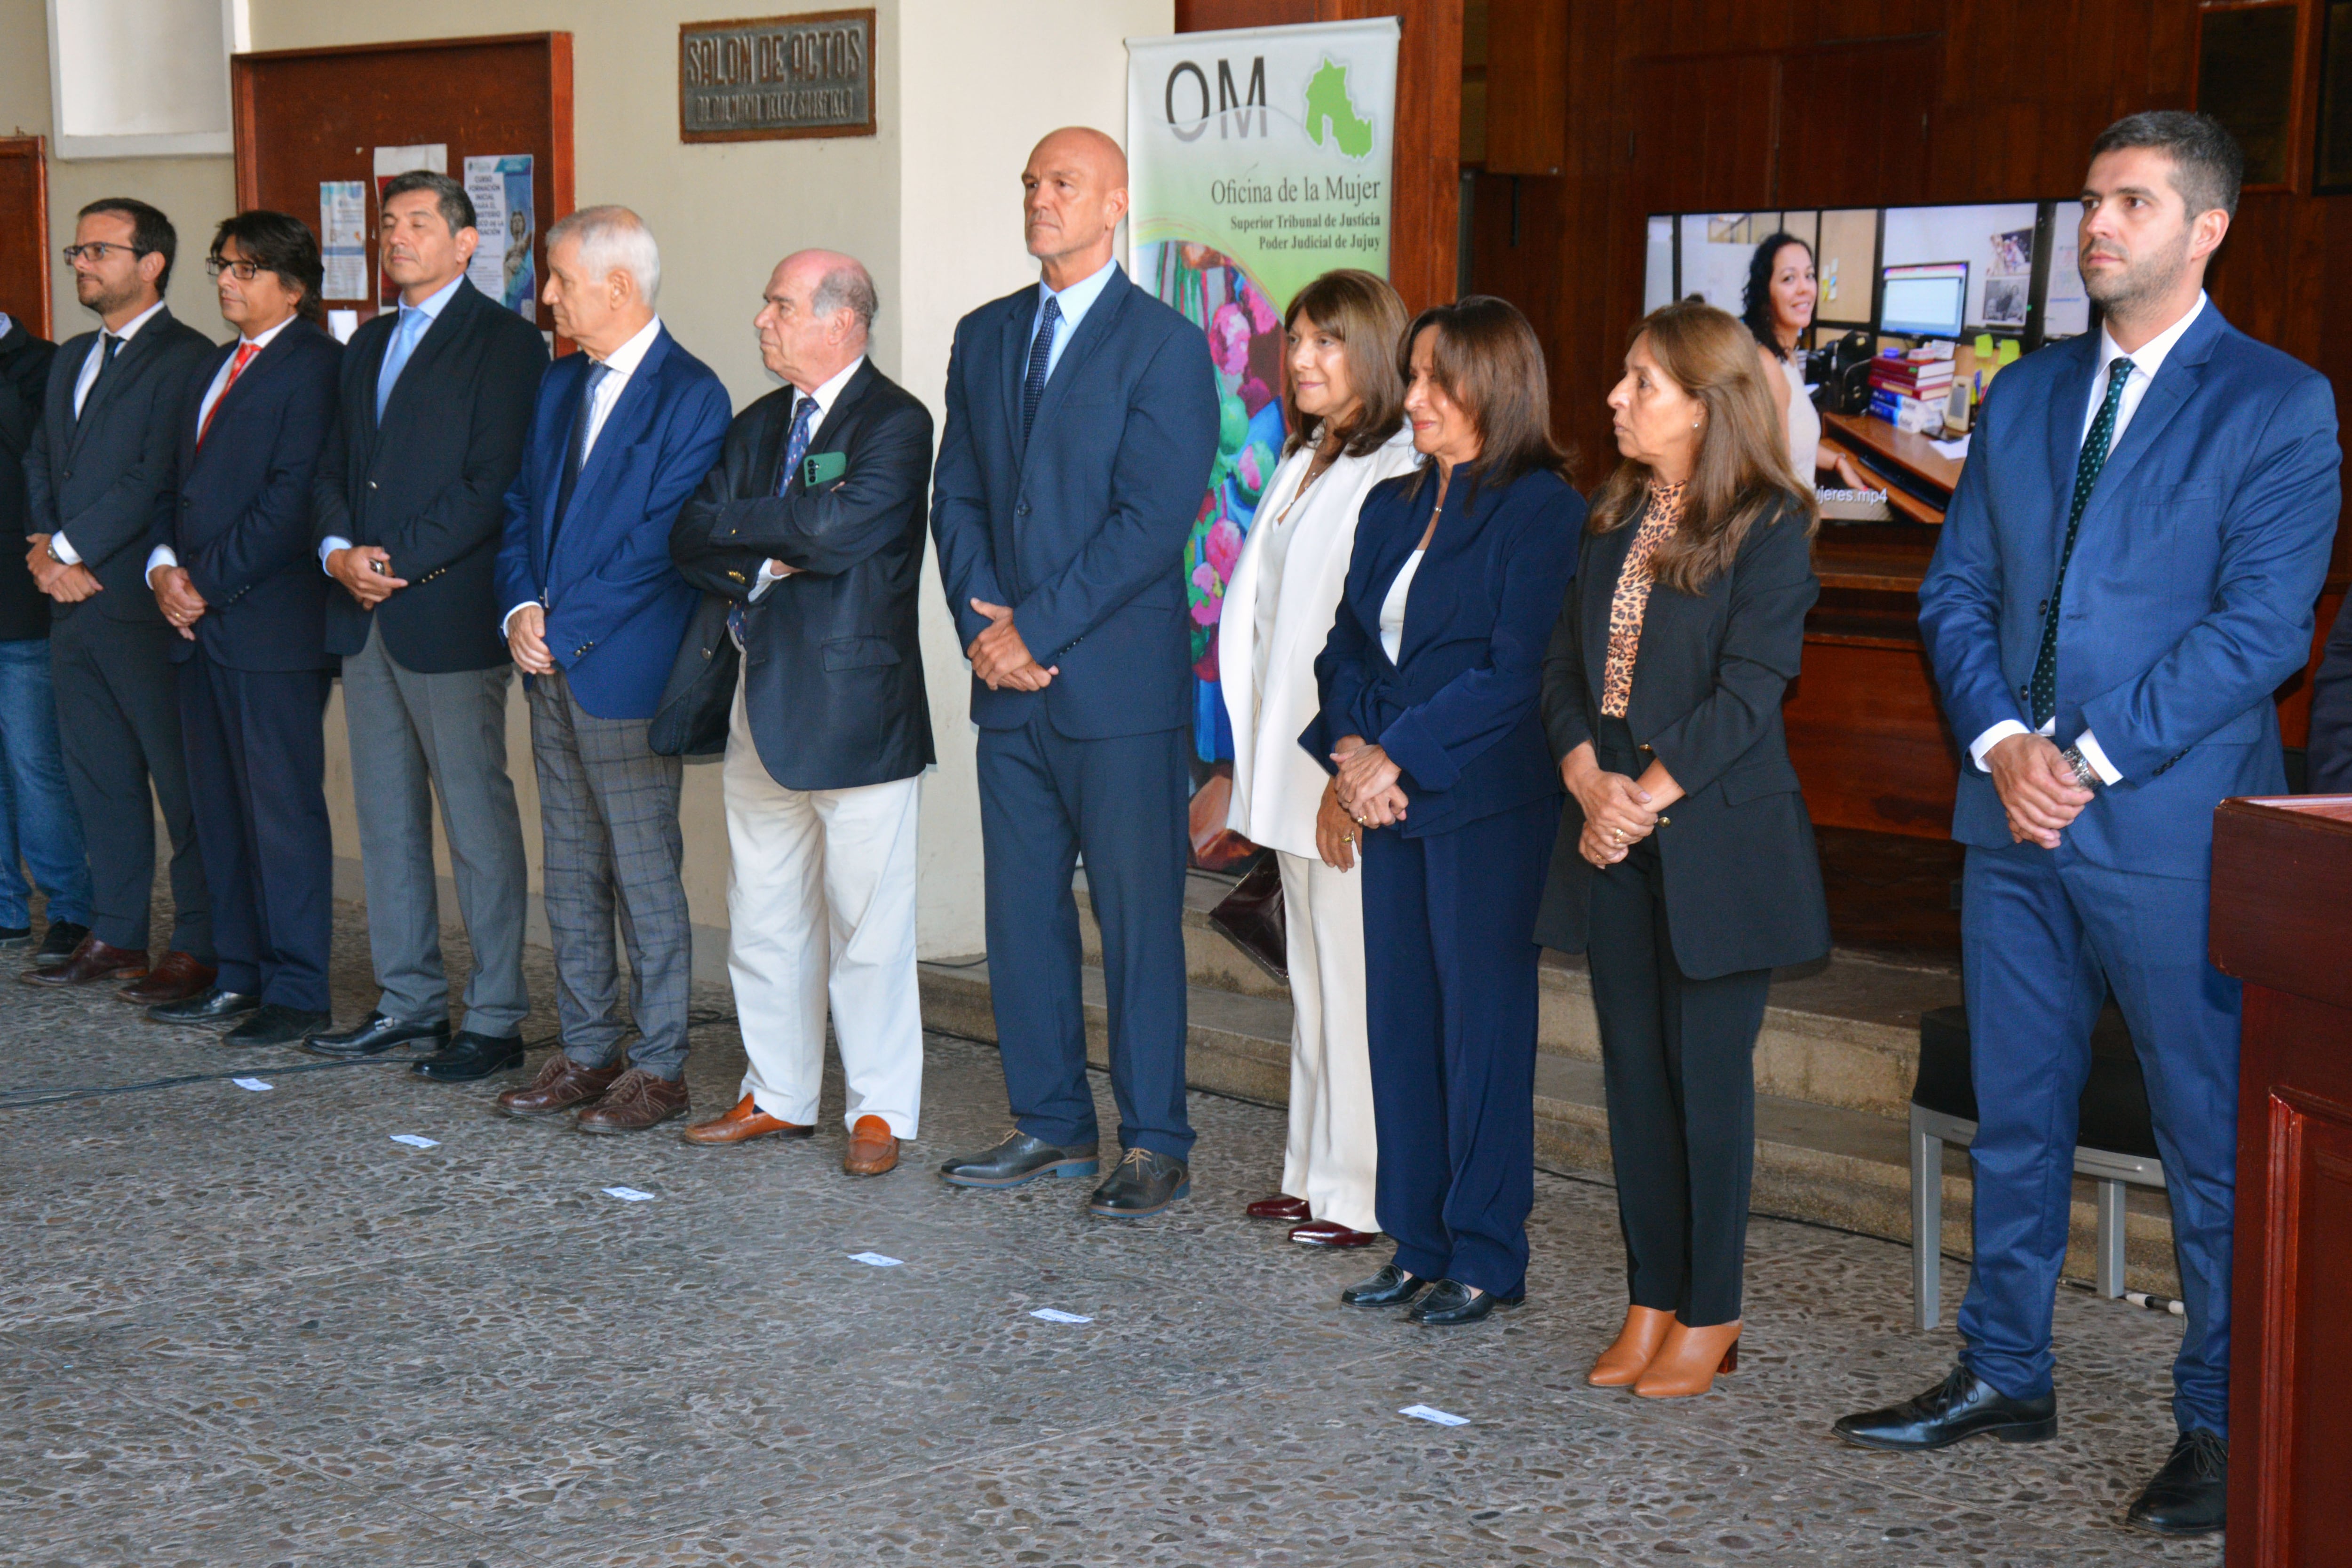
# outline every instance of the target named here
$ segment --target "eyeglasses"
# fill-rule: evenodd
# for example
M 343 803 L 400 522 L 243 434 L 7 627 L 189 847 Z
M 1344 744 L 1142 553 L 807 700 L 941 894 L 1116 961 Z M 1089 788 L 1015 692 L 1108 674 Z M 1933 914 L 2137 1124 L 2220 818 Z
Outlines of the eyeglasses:
M 205 268 L 211 277 L 217 279 L 225 272 L 232 272 L 238 280 L 251 280 L 263 268 L 261 264 L 248 259 L 227 260 L 215 257 L 208 259 Z
M 89 242 L 64 247 L 62 254 L 70 265 L 87 259 L 94 264 L 102 264 L 108 252 L 117 250 L 134 255 L 140 254 L 136 247 L 111 242 Z

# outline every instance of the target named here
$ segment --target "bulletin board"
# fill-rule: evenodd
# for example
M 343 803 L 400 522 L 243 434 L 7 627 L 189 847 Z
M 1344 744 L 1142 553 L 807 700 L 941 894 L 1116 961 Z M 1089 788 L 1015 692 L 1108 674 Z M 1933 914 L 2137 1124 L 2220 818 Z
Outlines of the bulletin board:
M 240 209 L 265 207 L 299 216 L 317 232 L 328 261 L 327 308 L 370 318 L 383 305 L 376 245 L 378 149 L 445 146 L 445 172 L 473 187 L 477 175 L 513 206 L 484 238 L 486 247 L 522 236 L 505 284 L 519 301 L 535 296 L 547 276 L 543 235 L 574 205 L 572 37 L 566 31 L 238 54 L 231 61 L 236 193 Z M 548 308 L 530 300 L 528 313 L 544 331 L 554 326 Z M 477 286 L 498 280 L 486 271 L 476 275 Z
M 51 334 L 47 196 L 43 141 L 38 137 L 0 137 L 0 312 L 24 323 L 33 334 L 47 339 Z

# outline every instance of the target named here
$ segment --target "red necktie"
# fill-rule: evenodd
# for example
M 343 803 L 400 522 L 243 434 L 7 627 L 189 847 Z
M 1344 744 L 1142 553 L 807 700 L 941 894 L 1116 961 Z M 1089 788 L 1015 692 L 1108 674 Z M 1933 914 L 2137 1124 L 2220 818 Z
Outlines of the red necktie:
M 220 392 L 205 413 L 200 427 L 196 444 L 200 447 L 213 417 L 238 377 L 252 357 L 259 352 L 259 345 L 250 342 L 240 342 Z

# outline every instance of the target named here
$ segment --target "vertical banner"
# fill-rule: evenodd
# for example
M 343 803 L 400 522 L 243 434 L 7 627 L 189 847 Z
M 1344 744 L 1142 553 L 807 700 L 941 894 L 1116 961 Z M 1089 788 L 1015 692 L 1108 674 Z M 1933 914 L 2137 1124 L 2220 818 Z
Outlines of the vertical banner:
M 1389 18 L 1188 34 L 1128 41 L 1130 277 L 1204 330 L 1217 371 L 1222 416 L 1218 458 L 1186 552 L 1195 677 L 1194 754 L 1213 770 L 1195 797 L 1195 857 L 1213 866 L 1227 795 L 1233 739 L 1218 689 L 1215 630 L 1225 586 L 1284 443 L 1284 314 L 1300 288 L 1335 268 L 1389 273 L 1398 21 Z

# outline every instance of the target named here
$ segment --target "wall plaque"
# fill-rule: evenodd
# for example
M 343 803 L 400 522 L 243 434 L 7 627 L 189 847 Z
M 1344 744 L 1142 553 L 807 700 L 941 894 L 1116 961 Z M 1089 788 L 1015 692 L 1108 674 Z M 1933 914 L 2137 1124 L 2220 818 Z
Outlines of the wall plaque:
M 679 124 L 683 142 L 874 135 L 874 10 L 868 8 L 744 20 L 681 24 L 679 37 Z

